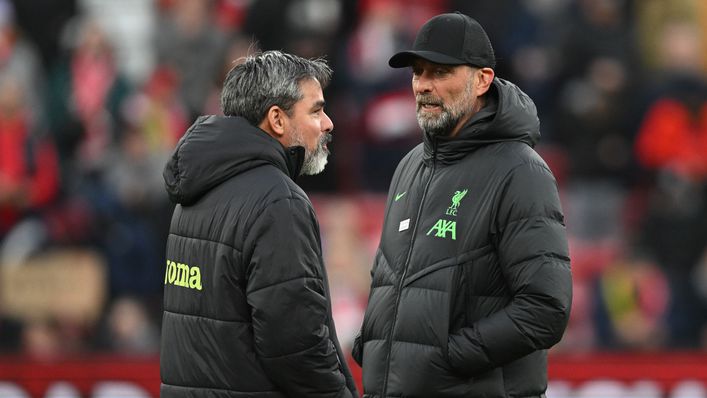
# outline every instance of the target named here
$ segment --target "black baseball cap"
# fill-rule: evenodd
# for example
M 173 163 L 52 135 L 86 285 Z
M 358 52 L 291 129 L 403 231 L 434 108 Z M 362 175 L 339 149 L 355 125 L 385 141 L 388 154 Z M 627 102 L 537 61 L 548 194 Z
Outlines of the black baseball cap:
M 410 66 L 417 57 L 439 64 L 456 65 L 466 64 L 478 67 L 487 67 L 494 68 L 496 63 L 493 49 L 490 41 L 483 27 L 475 19 L 458 12 L 437 15 L 426 22 L 420 29 L 416 37 L 412 50 L 404 51 L 397 53 L 390 58 L 389 65 L 394 68 L 401 68 Z

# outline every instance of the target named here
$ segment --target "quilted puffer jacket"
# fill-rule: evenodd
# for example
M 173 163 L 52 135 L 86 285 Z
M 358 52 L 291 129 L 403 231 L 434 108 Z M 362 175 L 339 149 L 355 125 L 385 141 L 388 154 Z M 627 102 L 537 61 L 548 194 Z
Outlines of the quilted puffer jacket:
M 547 387 L 546 350 L 561 339 L 569 317 L 572 291 L 569 252 L 556 182 L 549 168 L 533 148 L 539 137 L 539 126 L 534 103 L 512 83 L 496 78 L 488 95 L 488 104 L 468 122 L 455 138 L 427 137 L 401 161 L 390 186 L 382 235 L 372 270 L 372 285 L 361 333 L 354 346 L 354 358 L 363 366 L 364 397 L 477 397 L 481 398 L 542 397 Z
M 199 118 L 180 141 L 165 169 L 164 176 L 169 197 L 176 203 L 167 243 L 161 354 L 161 397 L 327 397 L 348 398 L 358 395 L 338 343 L 332 318 L 328 286 L 322 256 L 318 224 L 309 199 L 292 179 L 299 174 L 304 152 L 302 147 L 285 148 L 274 139 L 242 118 L 209 116 Z

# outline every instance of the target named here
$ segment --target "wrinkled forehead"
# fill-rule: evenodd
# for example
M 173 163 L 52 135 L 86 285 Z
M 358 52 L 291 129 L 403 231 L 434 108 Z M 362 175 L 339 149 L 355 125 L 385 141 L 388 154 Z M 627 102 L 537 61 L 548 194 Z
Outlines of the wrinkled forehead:
M 300 90 L 302 97 L 297 103 L 308 107 L 323 106 L 324 104 L 324 99 L 323 92 L 320 82 L 315 78 L 304 78 L 299 83 Z
M 315 78 L 307 78 L 300 80 L 299 85 L 300 90 L 303 97 L 323 97 L 323 90 L 321 85 L 319 81 Z

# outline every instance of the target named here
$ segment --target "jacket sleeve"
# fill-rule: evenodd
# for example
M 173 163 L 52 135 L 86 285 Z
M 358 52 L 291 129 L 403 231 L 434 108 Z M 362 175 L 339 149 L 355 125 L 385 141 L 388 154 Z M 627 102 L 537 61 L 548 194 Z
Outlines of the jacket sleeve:
M 288 198 L 269 203 L 254 223 L 246 239 L 246 245 L 253 247 L 247 272 L 247 298 L 251 312 L 256 354 L 268 377 L 290 397 L 351 397 L 334 344 L 329 335 L 336 332 L 328 329 L 329 303 L 325 288 L 324 275 L 317 223 L 310 206 L 304 199 Z
M 420 144 L 407 154 L 399 163 L 395 170 L 390 183 L 387 196 L 384 213 L 385 215 L 384 219 L 387 220 L 390 206 L 397 191 L 399 191 L 399 184 L 401 176 L 413 159 L 422 157 L 423 144 Z M 363 366 L 363 348 L 364 344 L 363 339 L 363 323 L 354 340 L 351 353 L 353 359 L 359 366 Z M 381 247 L 380 243 L 376 254 L 376 258 L 370 272 L 371 283 L 367 303 L 370 303 L 371 294 L 373 290 L 373 282 Z
M 509 175 L 502 189 L 492 230 L 492 240 L 496 246 L 499 265 L 512 298 L 505 308 L 451 334 L 448 343 L 448 356 L 450 364 L 459 373 L 470 377 L 490 370 L 541 349 L 546 349 L 560 341 L 568 321 L 572 294 L 572 286 L 568 246 L 557 187 L 553 176 L 544 164 L 532 163 L 516 167 Z
M 362 355 L 363 357 L 363 352 L 362 342 L 361 331 L 359 331 L 355 337 L 353 344 L 351 355 L 355 362 L 360 366 L 362 366 L 363 360 Z

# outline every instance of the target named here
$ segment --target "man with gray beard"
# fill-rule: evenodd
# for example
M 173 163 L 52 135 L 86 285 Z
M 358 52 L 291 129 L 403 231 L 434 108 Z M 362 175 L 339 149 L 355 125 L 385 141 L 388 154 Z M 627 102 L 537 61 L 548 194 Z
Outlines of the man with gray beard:
M 363 367 L 364 397 L 428 397 L 543 398 L 547 387 L 547 350 L 561 339 L 569 317 L 572 289 L 568 247 L 556 181 L 545 163 L 533 148 L 540 138 L 538 117 L 533 101 L 515 85 L 494 75 L 495 57 L 488 35 L 477 21 L 458 12 L 435 16 L 422 26 L 411 50 L 397 53 L 388 62 L 394 68 L 410 67 L 423 141 L 400 162 L 390 185 L 381 240 L 373 265 L 371 290 L 361 332 L 355 341 L 353 357 Z
M 280 398 L 289 397 L 352 398 L 358 394 L 338 341 L 332 317 L 329 288 L 322 256 L 319 227 L 311 202 L 294 180 L 301 174 L 313 175 L 322 171 L 326 165 L 333 124 L 324 110 L 325 103 L 322 91 L 330 79 L 331 70 L 323 60 L 310 60 L 277 51 L 270 51 L 245 58 L 227 74 L 221 97 L 223 116 L 202 116 L 190 127 L 173 152 L 163 174 L 170 198 L 176 203 L 167 243 L 161 349 L 161 397 L 243 397 Z

